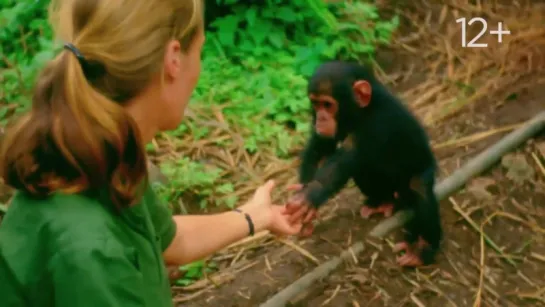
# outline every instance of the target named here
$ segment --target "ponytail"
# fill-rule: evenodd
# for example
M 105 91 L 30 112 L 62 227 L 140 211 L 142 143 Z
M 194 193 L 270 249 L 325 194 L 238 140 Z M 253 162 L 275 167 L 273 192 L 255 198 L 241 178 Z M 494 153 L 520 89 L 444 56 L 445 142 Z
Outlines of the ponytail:
M 35 196 L 43 197 L 56 192 L 69 193 L 107 190 L 114 205 L 119 208 L 130 206 L 139 200 L 142 184 L 147 178 L 145 153 L 140 134 L 135 122 L 122 106 L 97 91 L 88 80 L 76 55 L 65 50 L 40 73 L 33 93 L 31 110 L 15 122 L 8 130 L 2 142 L 0 150 L 0 173 L 6 184 Z

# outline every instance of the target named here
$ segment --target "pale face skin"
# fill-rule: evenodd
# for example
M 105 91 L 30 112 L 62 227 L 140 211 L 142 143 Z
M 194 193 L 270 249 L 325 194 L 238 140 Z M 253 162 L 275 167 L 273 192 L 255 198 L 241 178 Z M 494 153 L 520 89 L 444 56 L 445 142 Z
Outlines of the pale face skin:
M 183 52 L 179 41 L 173 39 L 167 43 L 163 61 L 163 74 L 157 76 L 143 92 L 128 103 L 126 108 L 136 121 L 140 129 L 144 143 L 150 142 L 157 132 L 176 129 L 183 119 L 185 110 L 199 78 L 201 70 L 201 54 L 203 45 L 205 40 L 204 31 L 200 31 L 195 38 L 192 45 L 187 52 Z

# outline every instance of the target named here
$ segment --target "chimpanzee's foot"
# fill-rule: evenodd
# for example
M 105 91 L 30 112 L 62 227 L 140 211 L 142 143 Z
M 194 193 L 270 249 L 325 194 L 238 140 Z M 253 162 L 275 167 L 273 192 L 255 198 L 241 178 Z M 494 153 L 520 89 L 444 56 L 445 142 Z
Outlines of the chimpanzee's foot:
M 363 218 L 367 219 L 372 215 L 374 214 L 376 209 L 374 208 L 369 207 L 364 205 L 360 210 L 360 214 Z
M 403 252 L 403 255 L 397 257 L 396 261 L 400 266 L 405 267 L 418 267 L 424 265 L 422 258 L 422 250 L 428 245 L 426 241 L 421 238 L 419 238 L 418 242 L 412 245 L 405 241 L 397 243 L 394 247 L 393 250 L 394 253 L 398 253 Z
M 393 214 L 394 206 L 393 204 L 383 204 L 375 208 L 370 207 L 365 205 L 361 208 L 360 213 L 360 215 L 364 218 L 369 218 L 373 215 L 376 214 L 380 214 L 382 213 L 386 218 L 391 216 Z
M 391 216 L 392 216 L 394 209 L 394 205 L 390 203 L 386 203 L 388 204 L 383 204 L 378 207 L 377 210 L 378 213 L 382 213 L 385 215 L 383 216 L 387 218 Z

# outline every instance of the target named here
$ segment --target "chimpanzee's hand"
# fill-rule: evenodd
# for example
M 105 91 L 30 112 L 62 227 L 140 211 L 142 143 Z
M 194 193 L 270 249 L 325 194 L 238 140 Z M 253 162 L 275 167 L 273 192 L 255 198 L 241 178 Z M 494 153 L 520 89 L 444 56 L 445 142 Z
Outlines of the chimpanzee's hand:
M 319 216 L 316 209 L 310 206 L 310 205 L 305 198 L 304 192 L 302 194 L 303 184 L 294 184 L 287 187 L 287 191 L 296 191 L 296 194 L 291 197 L 286 205 L 286 214 L 290 215 L 290 223 L 300 222 L 304 225 L 300 233 L 301 236 L 310 236 L 313 232 L 315 226 L 311 222 Z

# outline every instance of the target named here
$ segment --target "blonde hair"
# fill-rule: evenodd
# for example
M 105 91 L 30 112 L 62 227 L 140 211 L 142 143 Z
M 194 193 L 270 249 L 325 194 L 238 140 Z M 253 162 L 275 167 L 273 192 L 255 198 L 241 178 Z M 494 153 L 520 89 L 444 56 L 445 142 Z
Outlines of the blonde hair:
M 119 208 L 133 205 L 140 197 L 142 182 L 147 180 L 146 156 L 139 132 L 134 121 L 123 107 L 123 103 L 134 97 L 150 82 L 151 78 L 161 72 L 165 48 L 168 42 L 173 39 L 179 40 L 185 52 L 189 49 L 196 35 L 203 27 L 203 0 L 53 0 L 50 6 L 50 20 L 59 39 L 73 45 L 85 59 L 78 59 L 74 52 L 65 49 L 45 67 L 38 77 L 33 94 L 31 110 L 16 121 L 8 130 L 2 142 L 0 166 L 2 176 L 6 184 L 36 196 L 45 196 L 55 192 L 74 193 L 107 189 L 114 204 Z

